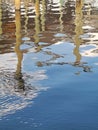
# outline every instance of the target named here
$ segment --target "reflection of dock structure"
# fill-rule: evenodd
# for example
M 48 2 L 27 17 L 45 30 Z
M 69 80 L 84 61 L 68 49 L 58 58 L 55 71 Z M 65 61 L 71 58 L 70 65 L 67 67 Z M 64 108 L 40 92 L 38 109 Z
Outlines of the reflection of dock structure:
M 25 1 L 26 0 L 3 0 L 3 2 L 14 3 L 15 4 L 15 8 L 16 10 L 20 10 L 21 8 L 21 3 Z M 64 5 L 65 3 L 70 2 L 74 3 L 78 1 L 78 2 L 81 1 L 81 0 L 48 0 L 44 2 L 48 2 L 47 3 L 51 1 L 51 5 L 53 3 L 56 3 L 54 4 L 61 2 L 64 7 Z M 85 6 L 91 4 L 92 7 L 94 7 L 98 6 L 98 1 L 96 0 L 82 0 L 84 2 Z M 36 0 L 35 1 L 33 0 L 32 0 L 33 1 L 32 2 L 33 2 L 38 1 Z M 29 3 L 30 1 L 31 3 L 31 0 L 28 0 Z M 43 0 L 39 0 L 41 1 Z M 2 3 L 2 0 L 1 1 Z
M 0 0 L 0 36 L 2 33 L 2 5 L 1 7 L 2 0 Z
M 22 68 L 23 54 L 25 50 L 21 50 L 20 47 L 21 43 L 21 15 L 20 11 L 16 11 L 15 14 L 15 21 L 16 29 L 15 27 L 16 35 L 16 41 L 15 50 L 17 57 L 17 62 L 16 73 L 12 72 L 14 71 L 4 70 L 0 70 L 0 84 L 1 82 L 0 91 L 0 100 L 1 104 L 0 109 L 0 118 L 1 118 L 6 115 L 13 113 L 14 113 L 18 110 L 20 110 L 24 108 L 28 105 L 31 104 L 33 99 L 37 97 L 40 91 L 43 91 L 47 89 L 47 88 L 42 87 L 38 85 L 37 86 L 37 81 L 43 80 L 48 76 L 46 76 L 44 71 L 40 70 L 35 72 L 33 72 L 29 74 L 25 73 L 25 71 L 22 75 Z M 11 67 L 11 63 L 10 61 L 10 65 Z
M 59 41 L 57 40 L 62 40 L 63 38 L 69 40 L 73 40 L 73 36 L 74 37 L 75 43 L 75 47 L 74 54 L 77 55 L 77 50 L 79 53 L 79 48 L 81 41 L 82 40 L 78 37 L 83 33 L 81 32 L 83 24 L 81 18 L 82 20 L 82 15 L 83 15 L 84 18 L 84 3 L 81 8 L 80 6 L 82 1 L 83 4 L 83 1 L 79 0 L 75 1 L 69 0 L 64 1 L 62 0 L 53 0 L 49 1 L 41 0 L 37 0 L 33 1 L 29 0 L 23 1 L 25 0 L 21 0 L 20 4 L 21 3 L 22 4 L 20 12 L 21 18 L 22 28 L 21 26 L 22 37 L 28 37 L 32 43 L 33 44 L 34 42 L 37 47 L 39 42 L 40 42 L 41 46 L 43 41 L 43 47 L 46 46 L 51 45 L 57 42 Z M 11 39 L 13 35 L 11 33 L 15 34 L 15 21 L 13 17 L 13 22 L 12 21 L 11 22 L 12 18 L 6 24 L 5 26 L 5 23 L 2 23 L 2 20 L 0 20 L 1 24 L 2 24 L 0 29 L 2 30 L 0 31 L 6 34 L 8 30 L 9 31 L 11 32 L 5 36 L 7 36 L 11 35 Z M 65 34 L 65 37 L 54 37 L 56 36 L 56 32 L 57 33 Z M 80 5 L 76 7 L 75 8 L 75 3 L 80 3 Z M 2 18 L 2 11 L 0 11 L 0 19 L 3 19 Z M 94 16 L 91 13 L 92 17 Z M 74 17 L 75 19 L 75 21 L 74 22 Z M 8 13 L 11 11 L 7 10 L 9 11 Z M 12 29 L 10 29 L 11 26 Z M 67 34 L 67 39 L 66 37 Z M 79 54 L 78 57 L 79 59 Z M 51 4 L 51 8 L 50 6 Z M 82 14 L 80 13 L 82 12 Z M 11 17 L 13 16 L 9 16 Z M 13 29 L 12 27 L 13 25 Z M 79 15 L 81 16 L 78 16 Z M 76 19 L 75 17 L 76 16 Z M 9 29 L 8 27 L 9 26 Z
M 82 30 L 83 22 L 83 18 L 82 20 L 83 16 L 82 9 L 83 5 L 83 1 L 78 1 L 76 2 L 75 15 L 76 13 L 75 22 L 75 35 L 74 39 L 75 45 L 74 52 L 73 52 L 76 57 L 75 65 L 76 64 L 80 64 L 81 56 L 80 51 L 79 53 L 79 48 L 81 44 L 82 40 L 81 41 L 80 35 L 84 34 L 83 33 L 83 28 Z
M 20 24 L 21 19 L 20 15 L 20 11 L 16 11 L 15 15 L 16 25 L 16 40 L 15 51 L 17 55 L 18 61 L 17 65 L 16 74 L 17 79 L 22 79 L 21 69 L 23 56 L 23 52 L 20 50 L 21 40 L 21 22 Z

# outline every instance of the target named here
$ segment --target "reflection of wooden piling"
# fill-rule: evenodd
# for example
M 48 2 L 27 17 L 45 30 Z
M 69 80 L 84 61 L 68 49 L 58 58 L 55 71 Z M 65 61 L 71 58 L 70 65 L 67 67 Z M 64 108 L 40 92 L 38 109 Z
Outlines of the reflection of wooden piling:
M 63 16 L 63 12 L 62 8 L 63 2 L 64 1 L 60 0 L 60 15 L 59 19 L 60 23 L 60 32 L 64 31 L 63 30 L 63 19 L 62 21 Z
M 24 14 L 25 18 L 25 22 L 24 20 L 25 24 L 24 25 L 25 33 L 29 32 L 27 31 L 28 27 L 27 28 L 28 24 L 28 17 L 29 19 L 28 14 L 28 3 L 29 5 L 28 0 L 25 0 L 24 4 L 25 8 L 25 16 Z
M 36 16 L 38 16 L 39 18 L 40 12 L 40 0 L 36 0 L 35 5 Z
M 0 0 L 0 36 L 2 33 L 2 8 L 1 3 L 2 5 L 2 0 Z
M 81 55 L 79 51 L 79 48 L 82 41 L 80 38 L 80 36 L 83 32 L 82 28 L 83 22 L 82 18 L 83 18 L 82 8 L 83 6 L 83 0 L 78 0 L 76 1 L 76 5 L 75 14 L 76 12 L 75 21 L 75 26 L 76 24 L 75 29 L 75 34 L 76 32 L 74 39 L 75 45 L 74 52 L 73 52 L 76 57 L 76 59 L 75 63 L 79 64 L 81 59 Z
M 15 0 L 15 8 L 16 10 L 20 10 L 21 6 L 21 0 Z
M 23 90 L 24 91 L 25 90 L 25 86 L 23 77 L 21 67 L 22 69 L 23 52 L 24 54 L 25 50 L 20 50 L 20 45 L 22 44 L 21 35 L 21 12 L 20 11 L 16 11 L 15 14 L 16 28 L 16 41 L 15 50 L 17 57 L 18 61 L 16 70 L 15 79 L 17 79 L 18 83 L 18 88 Z
M 19 76 L 20 76 L 21 72 L 21 66 L 23 57 L 23 53 L 20 49 L 21 41 L 21 24 L 20 11 L 16 11 L 15 13 L 16 27 L 16 40 L 15 51 L 17 55 L 18 61 L 16 72 L 16 75 Z
M 45 23 L 46 19 L 45 21 L 45 15 L 46 9 L 45 0 L 42 0 L 42 8 L 41 21 L 42 31 L 45 31 Z
M 35 20 L 35 36 L 34 37 L 36 45 L 38 45 L 39 41 L 39 36 L 38 36 L 40 32 L 40 4 L 39 0 L 36 0 L 35 5 L 35 15 L 36 13 Z

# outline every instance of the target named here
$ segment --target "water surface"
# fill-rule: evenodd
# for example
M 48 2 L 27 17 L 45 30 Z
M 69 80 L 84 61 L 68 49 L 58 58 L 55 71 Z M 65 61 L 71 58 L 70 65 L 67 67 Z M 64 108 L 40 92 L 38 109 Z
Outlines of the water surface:
M 13 0 L 11 1 L 7 1 L 2 0 L 2 3 L 0 3 L 0 130 L 33 130 L 92 130 L 98 130 L 98 85 L 97 81 L 98 71 L 98 5 L 97 1 L 83 1 L 79 2 L 68 0 L 69 1 L 57 0 L 35 0 L 37 1 L 29 0 L 21 1 L 21 11 L 15 11 Z

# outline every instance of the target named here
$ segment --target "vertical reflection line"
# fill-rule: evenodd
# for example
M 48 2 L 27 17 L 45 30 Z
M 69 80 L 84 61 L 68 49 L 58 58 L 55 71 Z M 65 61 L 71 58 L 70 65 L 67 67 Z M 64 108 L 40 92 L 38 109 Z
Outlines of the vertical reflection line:
M 45 21 L 45 15 L 46 7 L 45 0 L 42 0 L 42 10 L 41 19 L 42 31 L 45 31 L 45 23 L 46 19 Z
M 40 4 L 39 0 L 36 0 L 35 3 L 35 37 L 34 35 L 35 41 L 36 46 L 39 42 L 39 38 L 40 28 Z
M 88 7 L 87 16 L 90 16 L 91 14 L 92 8 L 91 10 L 91 5 L 92 4 L 88 3 Z
M 21 4 L 21 0 L 15 0 L 15 8 L 16 10 L 20 10 Z
M 63 2 L 64 1 L 60 0 L 60 15 L 59 19 L 60 23 L 60 30 L 62 33 L 63 29 L 63 20 L 62 19 L 63 15 L 62 6 Z
M 79 38 L 82 33 L 83 35 L 83 28 L 82 30 L 83 22 L 83 15 L 82 10 L 83 4 L 83 0 L 78 0 L 76 1 L 75 14 L 76 12 L 75 21 L 75 38 L 74 36 L 75 47 L 73 52 L 76 57 L 76 59 L 75 63 L 78 64 L 79 64 L 81 59 L 81 55 L 79 51 L 80 43 L 81 45 L 82 40 Z
M 22 43 L 21 38 L 21 24 L 20 11 L 15 11 L 15 15 L 16 27 L 16 41 L 15 50 L 18 60 L 16 71 L 16 75 L 18 79 L 21 75 L 21 66 L 23 57 L 23 53 L 20 49 L 21 41 Z
M 25 33 L 27 33 L 27 29 L 28 21 L 28 0 L 25 0 L 25 4 L 24 2 L 25 6 L 25 23 L 24 27 L 25 29 Z
M 2 3 L 2 0 L 0 0 L 0 36 L 2 33 L 2 5 L 1 7 Z

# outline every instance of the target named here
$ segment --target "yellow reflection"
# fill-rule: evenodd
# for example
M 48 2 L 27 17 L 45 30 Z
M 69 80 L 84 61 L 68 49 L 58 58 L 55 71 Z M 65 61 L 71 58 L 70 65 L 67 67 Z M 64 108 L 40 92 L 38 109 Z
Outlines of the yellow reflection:
M 63 15 L 63 11 L 62 6 L 63 2 L 64 1 L 60 0 L 60 15 L 59 19 L 60 23 L 60 30 L 62 33 L 63 29 L 63 20 L 62 19 Z
M 21 4 L 21 0 L 15 0 L 15 8 L 16 10 L 20 10 Z
M 0 36 L 2 33 L 2 10 L 1 3 L 2 5 L 2 0 L 0 0 Z
M 79 51 L 80 43 L 81 45 L 82 40 L 79 38 L 82 33 L 83 35 L 83 29 L 82 28 L 83 22 L 82 18 L 83 20 L 82 6 L 83 8 L 83 0 L 77 0 L 76 3 L 75 14 L 76 12 L 75 21 L 75 35 L 74 39 L 75 45 L 74 52 L 73 52 L 76 57 L 76 59 L 75 63 L 78 64 L 79 64 L 81 59 L 81 55 Z
M 46 7 L 46 3 L 45 2 L 47 1 L 43 0 L 42 1 L 42 10 L 41 19 L 42 31 L 45 31 L 45 20 L 46 22 L 45 17 Z
M 39 42 L 39 36 L 38 36 L 40 32 L 40 4 L 39 0 L 36 0 L 35 3 L 35 15 L 36 13 L 35 20 L 35 37 L 34 35 L 35 41 L 36 46 Z
M 25 33 L 27 33 L 27 29 L 28 21 L 28 3 L 29 5 L 28 0 L 25 0 L 24 5 L 25 3 L 25 23 L 24 27 L 25 29 Z
M 16 71 L 16 77 L 17 79 L 21 79 L 22 78 L 21 69 L 23 56 L 23 52 L 20 50 L 20 46 L 22 41 L 21 40 L 21 20 L 20 11 L 16 11 L 15 13 L 16 27 L 16 41 L 15 50 L 18 60 Z

